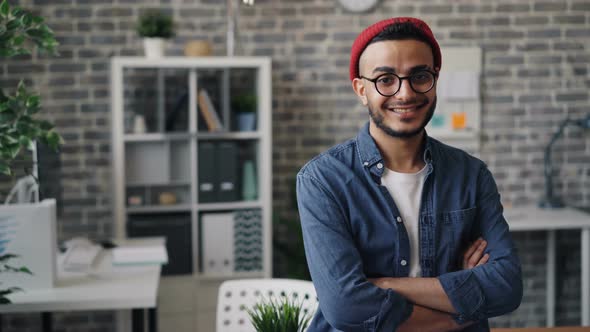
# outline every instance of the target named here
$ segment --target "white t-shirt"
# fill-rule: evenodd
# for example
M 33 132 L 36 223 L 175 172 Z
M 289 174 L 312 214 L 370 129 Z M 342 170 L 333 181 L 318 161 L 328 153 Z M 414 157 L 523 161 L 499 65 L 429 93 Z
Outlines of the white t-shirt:
M 385 186 L 392 197 L 400 213 L 407 232 L 409 237 L 411 252 L 409 277 L 419 277 L 421 274 L 421 270 L 419 258 L 420 257 L 419 222 L 419 215 L 423 188 L 427 172 L 426 165 L 423 169 L 416 173 L 399 173 L 386 168 L 381 179 L 381 184 Z

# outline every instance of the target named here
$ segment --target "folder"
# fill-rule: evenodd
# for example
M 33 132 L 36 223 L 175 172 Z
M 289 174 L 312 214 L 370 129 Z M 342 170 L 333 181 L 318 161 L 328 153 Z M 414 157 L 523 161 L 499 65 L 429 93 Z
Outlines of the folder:
M 218 143 L 216 151 L 216 160 L 215 160 L 217 176 L 217 193 L 218 201 L 224 202 L 231 201 L 235 201 L 239 199 L 238 190 L 238 148 L 236 142 L 225 141 Z
M 202 262 L 202 271 L 204 274 L 217 275 L 233 274 L 234 270 L 234 213 L 229 213 L 206 213 L 201 216 Z
M 198 159 L 198 195 L 200 203 L 214 202 L 217 201 L 218 192 L 218 184 L 217 175 L 219 171 L 217 168 L 216 153 L 216 144 L 212 142 L 199 142 Z

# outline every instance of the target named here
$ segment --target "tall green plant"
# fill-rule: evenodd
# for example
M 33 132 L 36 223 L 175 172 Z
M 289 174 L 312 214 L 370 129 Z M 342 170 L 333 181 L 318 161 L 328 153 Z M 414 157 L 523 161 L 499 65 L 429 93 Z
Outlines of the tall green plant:
M 28 90 L 22 78 L 12 93 L 0 88 L 0 173 L 11 175 L 15 174 L 12 169 L 13 163 L 21 153 L 23 149 L 31 149 L 33 142 L 38 141 L 56 150 L 63 141 L 50 122 L 36 118 L 41 108 L 39 95 Z M 7 58 L 30 54 L 35 47 L 40 53 L 56 55 L 58 43 L 54 37 L 53 31 L 44 23 L 44 19 L 18 7 L 11 8 L 7 0 L 3 0 L 0 4 L 0 58 Z M 33 274 L 27 267 L 14 267 L 8 262 L 19 256 L 9 253 L 4 253 L 3 245 L 0 249 L 0 273 L 22 273 Z M 7 296 L 22 289 L 13 286 L 5 289 L 0 289 L 0 304 L 11 303 Z M 0 282 L 0 287 L 4 287 Z
M 36 119 L 37 114 L 41 108 L 39 95 L 28 90 L 22 78 L 12 93 L 0 88 L 0 173 L 12 175 L 12 164 L 19 155 L 22 149 L 30 149 L 33 142 L 38 141 L 57 150 L 62 141 L 60 135 L 54 130 L 54 126 L 48 121 Z M 10 8 L 7 0 L 3 0 L 0 6 L 0 57 L 9 57 L 29 54 L 34 46 L 42 53 L 57 54 L 56 48 L 58 44 L 54 37 L 53 31 L 44 23 L 44 19 L 18 7 Z
M 304 312 L 302 308 L 302 302 L 298 302 L 285 296 L 280 298 L 279 300 L 273 299 L 264 300 L 254 305 L 253 309 L 245 308 L 248 314 L 251 322 L 257 332 L 303 332 L 307 327 L 312 317 L 309 313 Z

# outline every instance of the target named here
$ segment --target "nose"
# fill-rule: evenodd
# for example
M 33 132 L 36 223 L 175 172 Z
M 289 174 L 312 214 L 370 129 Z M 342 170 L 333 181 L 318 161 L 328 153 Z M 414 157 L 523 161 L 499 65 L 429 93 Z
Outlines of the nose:
M 416 93 L 411 87 L 409 79 L 405 79 L 401 80 L 401 85 L 399 91 L 393 96 L 395 97 L 402 100 L 410 100 L 415 99 Z

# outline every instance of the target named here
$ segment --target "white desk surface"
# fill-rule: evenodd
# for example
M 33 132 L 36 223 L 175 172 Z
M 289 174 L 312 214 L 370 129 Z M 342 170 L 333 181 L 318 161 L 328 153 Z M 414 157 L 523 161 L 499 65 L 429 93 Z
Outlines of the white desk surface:
M 584 212 L 575 208 L 567 207 L 559 209 L 543 209 L 533 205 L 508 208 L 504 209 L 504 216 L 508 223 L 511 231 L 530 231 L 574 229 L 590 228 L 590 214 Z
M 16 293 L 10 296 L 12 304 L 0 305 L 0 313 L 21 312 L 66 311 L 147 308 L 155 307 L 161 268 L 161 265 L 131 266 L 112 266 L 112 253 L 108 250 L 103 250 L 97 259 L 95 271 L 89 275 L 78 273 L 64 272 L 58 267 L 58 279 L 54 288 L 43 290 L 32 290 Z M 152 238 L 143 243 L 162 245 L 166 242 L 163 238 Z M 61 266 L 61 259 L 57 266 Z
M 546 255 L 547 259 L 546 296 L 546 309 L 547 317 L 546 322 L 547 326 L 552 327 L 555 323 L 556 289 L 556 241 L 555 230 L 580 229 L 581 237 L 581 296 L 581 309 L 582 325 L 590 325 L 590 212 L 568 207 L 557 209 L 545 209 L 532 205 L 513 208 L 505 208 L 504 215 L 508 223 L 511 231 L 547 231 L 547 242 Z

